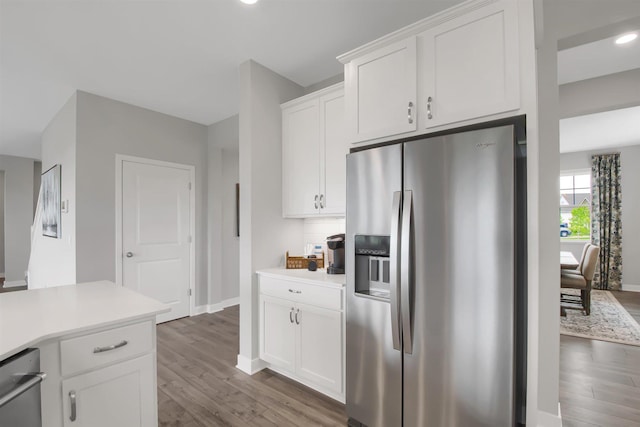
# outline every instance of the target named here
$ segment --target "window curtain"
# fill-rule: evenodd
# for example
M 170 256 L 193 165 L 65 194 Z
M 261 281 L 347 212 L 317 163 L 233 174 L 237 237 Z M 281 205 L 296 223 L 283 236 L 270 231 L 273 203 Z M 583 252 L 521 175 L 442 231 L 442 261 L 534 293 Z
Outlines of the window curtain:
M 593 282 L 593 287 L 606 290 L 620 290 L 622 282 L 622 234 L 621 211 L 621 178 L 620 155 L 616 154 L 596 155 L 592 156 L 592 183 L 591 238 L 593 244 L 600 247 L 600 252 L 598 264 Z

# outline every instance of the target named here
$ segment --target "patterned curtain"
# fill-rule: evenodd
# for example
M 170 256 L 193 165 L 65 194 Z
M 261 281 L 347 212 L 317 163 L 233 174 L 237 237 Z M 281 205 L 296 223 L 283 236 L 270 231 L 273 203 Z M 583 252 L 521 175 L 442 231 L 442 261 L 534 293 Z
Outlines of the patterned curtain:
M 593 287 L 600 289 L 620 290 L 622 281 L 622 234 L 621 211 L 621 178 L 620 155 L 616 154 L 596 155 L 592 156 L 592 204 L 591 215 L 592 233 L 591 238 L 593 244 L 600 247 L 600 252 L 598 266 L 593 282 Z

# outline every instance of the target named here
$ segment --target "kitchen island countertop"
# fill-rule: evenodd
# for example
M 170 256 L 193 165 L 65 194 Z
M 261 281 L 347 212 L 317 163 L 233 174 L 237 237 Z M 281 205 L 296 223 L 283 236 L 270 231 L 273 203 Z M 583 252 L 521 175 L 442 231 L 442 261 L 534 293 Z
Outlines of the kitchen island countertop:
M 40 342 L 80 332 L 153 316 L 170 310 L 169 306 L 108 281 L 100 281 L 73 285 L 12 292 L 0 294 L 0 361 Z

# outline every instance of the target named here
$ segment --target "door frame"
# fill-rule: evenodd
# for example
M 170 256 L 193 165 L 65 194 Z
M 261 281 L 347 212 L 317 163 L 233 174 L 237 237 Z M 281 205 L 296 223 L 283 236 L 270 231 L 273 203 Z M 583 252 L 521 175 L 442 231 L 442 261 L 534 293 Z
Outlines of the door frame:
M 123 286 L 122 275 L 123 275 L 122 256 L 123 252 L 122 229 L 122 210 L 123 204 L 122 200 L 123 194 L 122 182 L 123 164 L 125 161 L 149 165 L 175 168 L 189 171 L 189 176 L 191 187 L 189 193 L 189 204 L 190 208 L 189 223 L 189 231 L 191 238 L 189 251 L 190 255 L 189 270 L 189 288 L 190 292 L 189 301 L 189 317 L 193 316 L 195 312 L 195 250 L 197 237 L 195 231 L 195 201 L 196 197 L 195 166 L 163 161 L 152 159 L 120 154 L 116 154 L 115 185 L 115 208 L 116 212 L 115 235 L 116 281 L 117 286 Z

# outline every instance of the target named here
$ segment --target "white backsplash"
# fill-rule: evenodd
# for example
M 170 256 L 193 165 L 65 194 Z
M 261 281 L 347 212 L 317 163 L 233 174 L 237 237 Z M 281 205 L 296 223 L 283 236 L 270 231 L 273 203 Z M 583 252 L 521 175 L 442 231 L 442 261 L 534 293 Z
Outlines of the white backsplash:
M 327 256 L 326 247 L 326 238 L 334 234 L 345 233 L 345 218 L 306 218 L 304 221 L 304 240 L 305 244 L 321 244 L 326 257 Z M 303 252 L 304 248 L 301 248 L 301 253 Z

